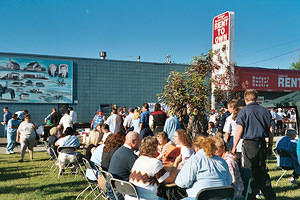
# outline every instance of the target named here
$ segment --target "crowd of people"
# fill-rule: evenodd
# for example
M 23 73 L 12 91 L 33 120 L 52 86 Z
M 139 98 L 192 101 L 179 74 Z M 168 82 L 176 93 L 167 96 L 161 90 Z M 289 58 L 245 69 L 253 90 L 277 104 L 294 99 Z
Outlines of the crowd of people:
M 248 199 L 255 199 L 260 190 L 267 200 L 275 200 L 276 196 L 272 188 L 270 178 L 266 164 L 267 155 L 271 154 L 273 149 L 273 135 L 278 128 L 279 117 L 257 103 L 257 92 L 253 90 L 246 90 L 244 96 L 246 106 L 242 107 L 238 106 L 238 102 L 234 100 L 228 103 L 227 108 L 218 113 L 213 109 L 208 117 L 209 124 L 206 132 L 200 133 L 194 138 L 183 129 L 176 115 L 164 112 L 159 103 L 155 104 L 154 111 L 150 113 L 148 104 L 144 103 L 141 108 L 129 108 L 113 106 L 110 116 L 105 116 L 103 110 L 99 109 L 91 121 L 91 129 L 86 146 L 85 157 L 91 162 L 92 166 L 99 165 L 105 171 L 111 173 L 113 177 L 133 183 L 137 189 L 140 199 L 161 199 L 166 196 L 163 185 L 174 183 L 179 187 L 186 190 L 187 198 L 194 199 L 201 189 L 212 187 L 234 185 L 236 199 L 242 199 L 247 189 L 246 185 L 249 177 L 245 179 L 244 171 L 250 172 L 252 179 Z M 70 107 L 62 118 L 54 108 L 44 121 L 55 126 L 50 131 L 49 144 L 54 150 L 53 154 L 60 156 L 57 149 L 64 146 L 78 148 L 80 143 L 73 126 L 77 117 L 76 112 Z M 7 133 L 11 133 L 11 129 L 17 132 L 16 140 L 21 142 L 22 160 L 27 146 L 32 160 L 35 134 L 36 127 L 30 120 L 28 111 L 20 125 L 16 114 L 6 123 Z M 86 176 L 91 180 L 97 180 L 100 186 L 111 199 L 115 199 L 111 186 L 95 169 L 87 169 Z M 300 144 L 295 141 L 293 150 L 298 148 L 295 154 L 295 167 L 300 161 Z M 290 118 L 295 114 L 292 109 L 282 116 L 286 118 L 288 113 Z M 293 177 L 295 181 L 298 177 L 300 168 L 296 168 Z M 8 153 L 13 149 L 14 144 L 10 142 L 7 147 Z M 133 197 L 119 195 L 119 199 L 136 199 Z M 297 132 L 289 126 L 287 137 L 291 135 L 289 130 L 294 130 L 293 141 Z M 283 139 L 281 144 L 288 139 Z M 268 143 L 264 139 L 268 137 Z

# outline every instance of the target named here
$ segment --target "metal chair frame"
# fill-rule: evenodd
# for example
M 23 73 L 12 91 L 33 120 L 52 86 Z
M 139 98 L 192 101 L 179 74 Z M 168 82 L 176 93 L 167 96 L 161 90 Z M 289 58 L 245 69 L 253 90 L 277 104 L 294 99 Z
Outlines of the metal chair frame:
M 100 166 L 96 163 L 95 162 L 95 167 L 96 167 L 99 173 L 101 173 L 101 174 L 105 179 L 107 183 L 108 183 L 113 191 L 115 197 L 115 193 L 110 181 L 113 177 L 112 174 L 102 169 L 101 166 Z M 104 198 L 106 200 L 110 200 L 111 198 L 105 194 L 106 195 L 101 197 Z
M 84 175 L 85 178 L 88 184 L 88 185 L 85 189 L 80 192 L 76 198 L 76 200 L 81 196 L 88 190 L 91 189 L 91 191 L 83 198 L 85 199 L 92 194 L 94 194 L 95 198 L 93 199 L 97 199 L 101 194 L 101 197 L 104 193 L 104 192 L 99 186 L 98 188 L 98 183 L 96 179 L 96 181 L 93 181 L 89 179 Z M 90 162 L 85 158 L 83 158 L 83 162 L 86 169 L 90 169 L 92 170 L 94 175 L 96 178 L 97 179 L 97 176 Z M 99 194 L 96 194 L 96 192 L 97 190 Z
M 135 185 L 127 181 L 120 180 L 115 178 L 111 178 L 110 181 L 110 183 L 112 187 L 114 194 L 115 198 L 118 199 L 118 197 L 117 192 L 118 192 L 124 196 L 127 195 L 132 196 L 138 199 L 139 200 L 140 198 L 136 189 Z M 126 188 L 124 187 L 125 185 L 126 187 Z
M 274 153 L 280 157 L 287 157 L 291 159 L 292 159 L 289 153 L 283 149 L 278 149 L 276 148 L 272 151 L 274 151 Z M 279 182 L 287 172 L 289 170 L 294 170 L 294 168 L 292 167 L 287 167 L 277 166 L 282 169 L 283 172 L 276 182 L 275 186 L 276 185 L 277 186 Z
M 231 186 L 224 186 L 216 187 L 206 188 L 199 191 L 196 197 L 196 200 L 221 200 L 231 198 L 229 199 L 233 200 L 234 196 L 234 187 L 230 185 Z

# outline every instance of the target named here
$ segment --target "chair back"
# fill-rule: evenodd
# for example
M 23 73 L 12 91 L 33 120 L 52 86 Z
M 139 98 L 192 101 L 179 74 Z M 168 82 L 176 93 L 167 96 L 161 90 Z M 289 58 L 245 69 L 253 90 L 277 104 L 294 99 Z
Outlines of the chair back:
M 219 186 L 221 187 L 216 187 L 206 188 L 199 191 L 196 197 L 196 200 L 225 200 L 230 199 L 232 200 L 234 196 L 234 187 L 232 186 Z
M 76 148 L 75 147 L 65 146 L 61 146 L 63 147 L 58 147 L 58 152 L 65 153 L 72 153 L 76 151 Z
M 44 145 L 44 146 L 47 150 L 49 147 L 49 145 L 47 141 L 43 141 Z
M 176 147 L 172 145 L 169 145 L 169 146 L 166 153 L 164 157 L 164 161 L 167 162 L 174 162 L 178 156 L 179 156 L 181 152 L 181 148 L 180 147 Z
M 114 178 L 113 177 L 110 181 L 113 188 L 113 190 L 114 190 L 122 194 L 123 196 L 128 195 L 135 198 L 139 199 L 138 193 L 135 187 L 132 183 L 125 181 Z
M 51 156 L 54 156 L 55 159 L 59 159 L 57 157 L 57 155 L 55 151 L 52 147 L 49 147 L 49 152 Z M 53 158 L 54 157 L 52 157 L 52 158 Z
M 87 170 L 88 169 L 93 169 L 93 167 L 92 167 L 90 162 L 85 158 L 83 157 L 82 159 L 83 163 Z

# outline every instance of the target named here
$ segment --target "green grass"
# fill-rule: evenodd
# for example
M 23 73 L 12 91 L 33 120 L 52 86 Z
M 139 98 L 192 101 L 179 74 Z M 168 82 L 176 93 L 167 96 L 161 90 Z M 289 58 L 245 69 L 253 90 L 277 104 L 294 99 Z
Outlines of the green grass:
M 49 168 L 46 166 L 42 166 L 46 161 L 48 157 L 45 152 L 34 152 L 34 161 L 29 161 L 29 157 L 28 153 L 26 153 L 24 162 L 20 163 L 16 162 L 20 159 L 20 154 L 6 155 L 0 155 L 0 200 L 7 200 L 12 199 L 16 200 L 35 199 L 75 199 L 82 189 L 83 189 L 88 185 L 82 175 L 78 174 L 76 177 L 70 173 L 64 175 L 59 178 L 58 179 L 57 172 L 53 173 L 49 173 Z
M 46 199 L 58 199 L 60 200 L 75 199 L 79 192 L 87 186 L 85 179 L 80 174 L 76 177 L 71 174 L 65 174 L 59 178 L 57 177 L 57 173 L 49 173 L 49 168 L 46 166 L 41 166 L 47 161 L 45 161 L 48 157 L 45 152 L 34 152 L 35 160 L 33 161 L 29 161 L 28 152 L 25 157 L 25 161 L 21 163 L 16 162 L 21 158 L 19 154 L 8 155 L 4 154 L 0 154 L 0 199 L 3 200 Z M 300 199 L 300 187 L 292 185 L 287 179 L 291 177 L 292 171 L 290 171 L 282 178 L 277 186 L 275 186 L 276 180 L 278 179 L 282 172 L 276 165 L 276 160 L 274 155 L 268 161 L 269 173 L 271 177 L 273 187 L 277 195 L 277 199 L 281 200 Z

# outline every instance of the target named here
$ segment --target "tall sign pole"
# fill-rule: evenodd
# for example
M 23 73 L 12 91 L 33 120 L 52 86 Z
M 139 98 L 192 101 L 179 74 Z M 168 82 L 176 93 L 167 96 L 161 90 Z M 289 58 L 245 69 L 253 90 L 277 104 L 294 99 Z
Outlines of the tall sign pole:
M 233 56 L 235 55 L 233 54 L 234 50 L 233 46 L 234 36 L 234 12 L 227 11 L 227 12 L 221 14 L 213 18 L 213 30 L 212 34 L 213 38 L 212 43 L 213 59 L 214 63 L 221 67 L 217 70 L 212 71 L 212 77 L 215 81 L 217 77 L 226 73 L 228 65 L 230 66 L 232 77 L 234 73 Z M 213 81 L 212 86 L 211 105 L 212 109 L 216 109 L 215 89 L 218 87 L 226 91 L 231 90 L 232 86 L 224 85 L 216 85 Z M 227 80 L 228 82 L 231 80 Z

